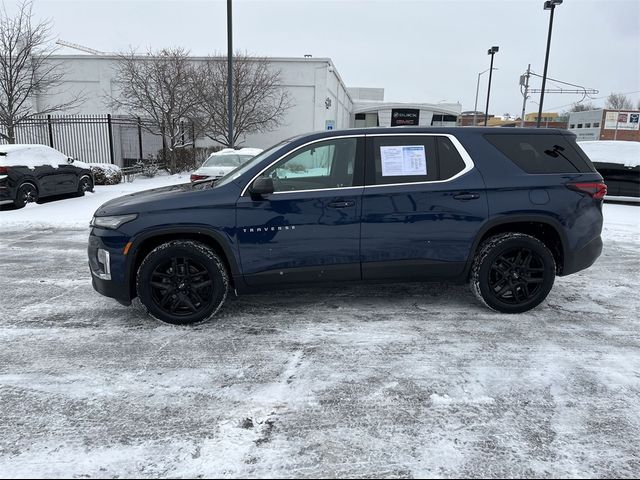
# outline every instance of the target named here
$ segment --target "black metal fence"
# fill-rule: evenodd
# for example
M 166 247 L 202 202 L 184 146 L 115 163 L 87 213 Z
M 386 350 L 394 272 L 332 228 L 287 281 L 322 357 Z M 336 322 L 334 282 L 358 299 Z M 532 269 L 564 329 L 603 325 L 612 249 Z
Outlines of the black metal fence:
M 142 160 L 157 159 L 164 146 L 162 136 L 151 133 L 145 128 L 149 121 L 140 117 L 122 116 L 107 115 L 50 115 L 32 118 L 17 125 L 15 129 L 16 143 L 45 144 L 79 160 L 89 163 L 112 163 L 124 168 Z M 193 145 L 193 128 L 190 124 L 182 123 L 181 143 Z M 0 139 L 0 143 L 7 143 L 5 139 Z

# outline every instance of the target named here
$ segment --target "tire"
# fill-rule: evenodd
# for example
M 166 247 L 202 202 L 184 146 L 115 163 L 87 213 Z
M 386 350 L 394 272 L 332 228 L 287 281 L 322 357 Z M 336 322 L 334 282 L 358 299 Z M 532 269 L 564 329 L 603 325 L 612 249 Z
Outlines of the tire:
M 491 237 L 482 244 L 472 264 L 470 284 L 471 289 L 478 299 L 491 309 L 504 313 L 521 313 L 534 308 L 544 301 L 553 286 L 556 272 L 556 264 L 553 255 L 546 245 L 536 238 L 525 234 L 509 232 Z
M 90 177 L 86 176 L 82 176 L 84 177 L 81 177 L 78 183 L 78 189 L 76 195 L 77 197 L 81 197 L 84 196 L 87 191 L 93 192 L 94 187 L 93 182 Z
M 136 287 L 140 301 L 150 315 L 163 322 L 178 325 L 192 324 L 207 320 L 216 314 L 226 299 L 229 287 L 228 275 L 223 262 L 213 250 L 200 242 L 187 240 L 176 240 L 162 244 L 150 252 L 143 260 L 137 272 Z
M 38 193 L 37 189 L 33 184 L 29 183 L 24 183 L 18 188 L 14 202 L 15 208 L 22 208 L 27 204 L 25 203 L 36 202 L 38 199 Z

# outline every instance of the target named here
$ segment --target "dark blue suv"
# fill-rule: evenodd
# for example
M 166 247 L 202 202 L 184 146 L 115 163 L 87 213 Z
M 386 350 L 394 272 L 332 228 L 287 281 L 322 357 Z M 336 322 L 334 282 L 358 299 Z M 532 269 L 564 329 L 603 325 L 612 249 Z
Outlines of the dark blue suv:
M 490 308 L 511 314 L 526 311 L 541 303 L 551 289 L 556 275 L 568 275 L 590 266 L 601 253 L 602 201 L 607 188 L 571 132 L 548 129 L 442 128 L 397 127 L 323 132 L 292 138 L 274 146 L 217 181 L 206 181 L 135 193 L 107 202 L 94 213 L 88 251 L 94 289 L 127 305 L 137 296 L 152 316 L 169 323 L 184 324 L 206 320 L 218 311 L 231 288 L 240 293 L 266 287 L 345 281 L 440 281 L 469 282 L 475 295 Z

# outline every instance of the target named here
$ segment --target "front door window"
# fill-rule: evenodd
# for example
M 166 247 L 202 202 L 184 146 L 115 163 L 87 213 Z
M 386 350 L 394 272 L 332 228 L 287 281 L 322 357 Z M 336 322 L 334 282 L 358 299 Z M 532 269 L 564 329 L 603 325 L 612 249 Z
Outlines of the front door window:
M 357 144 L 357 138 L 343 138 L 314 143 L 293 153 L 262 174 L 273 178 L 275 192 L 340 188 L 353 186 L 353 175 Z

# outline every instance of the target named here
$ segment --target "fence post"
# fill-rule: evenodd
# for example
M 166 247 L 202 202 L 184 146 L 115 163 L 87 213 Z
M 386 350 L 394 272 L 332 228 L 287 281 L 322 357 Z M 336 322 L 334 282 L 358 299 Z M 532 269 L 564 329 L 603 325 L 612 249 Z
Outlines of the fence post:
M 112 123 L 111 114 L 107 114 L 108 137 L 109 145 L 110 156 L 110 160 L 111 164 L 115 164 L 114 157 L 113 132 L 112 134 Z
M 167 154 L 166 150 L 167 148 L 166 144 L 165 131 L 165 122 L 163 118 L 162 123 L 161 130 L 162 142 L 163 162 L 168 163 L 167 160 Z
M 52 148 L 54 148 L 53 137 L 52 125 L 51 114 L 47 115 L 48 132 L 49 138 L 49 146 Z
M 143 161 L 143 152 L 142 139 L 141 122 L 141 118 L 137 116 L 138 136 L 139 156 L 140 161 Z

